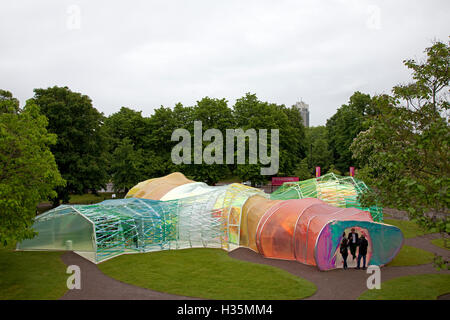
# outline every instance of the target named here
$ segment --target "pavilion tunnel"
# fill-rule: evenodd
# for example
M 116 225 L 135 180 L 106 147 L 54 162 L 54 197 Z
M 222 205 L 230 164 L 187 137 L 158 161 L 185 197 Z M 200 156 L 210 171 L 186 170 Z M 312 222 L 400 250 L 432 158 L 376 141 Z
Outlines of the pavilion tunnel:
M 93 205 L 60 206 L 36 217 L 34 227 L 40 234 L 36 237 L 18 244 L 18 250 L 67 250 L 67 242 L 71 243 L 71 249 L 95 263 L 101 262 L 120 254 L 200 247 L 219 248 L 229 251 L 239 247 L 247 247 L 269 258 L 291 260 L 318 267 L 322 271 L 341 267 L 339 248 L 343 232 L 353 227 L 366 235 L 369 242 L 368 258 L 370 264 L 382 266 L 392 260 L 399 251 L 403 243 L 403 235 L 397 227 L 374 221 L 374 212 L 360 208 L 359 203 L 351 203 L 354 207 L 335 206 L 316 198 L 288 199 L 277 199 L 257 189 L 235 183 L 229 185 L 213 187 L 187 179 L 180 173 L 174 173 L 165 177 L 152 179 L 140 183 L 131 189 L 125 199 L 109 200 Z M 376 210 L 377 221 L 383 219 Z M 290 188 L 286 190 L 304 191 Z M 339 195 L 338 187 L 334 192 Z
M 368 243 L 367 253 L 366 260 L 366 266 L 370 265 L 370 262 L 372 254 L 373 248 L 372 244 L 372 240 L 369 233 L 367 229 L 359 227 L 355 225 L 350 226 L 352 227 L 347 227 L 344 231 L 347 238 L 353 228 L 359 236 L 364 235 Z M 340 248 L 338 245 L 334 253 L 331 257 L 331 264 L 336 268 L 343 268 L 343 258 L 340 252 Z M 347 266 L 350 268 L 357 267 L 357 259 L 352 259 L 350 250 L 348 250 Z M 359 252 L 359 248 L 356 248 L 355 253 L 356 258 Z M 341 236 L 338 241 L 340 244 L 343 238 L 343 237 Z
M 391 261 L 399 251 L 403 240 L 403 236 L 400 230 L 396 227 L 381 223 L 374 222 L 369 212 L 353 208 L 341 208 L 332 206 L 318 199 L 312 198 L 282 201 L 278 200 L 269 200 L 255 196 L 247 201 L 243 208 L 243 214 L 241 228 L 241 245 L 246 246 L 268 258 L 294 260 L 309 265 L 317 266 L 321 270 L 328 270 L 341 267 L 341 258 L 338 252 L 343 232 L 353 227 L 365 235 L 369 242 L 367 261 L 379 266 L 384 265 Z

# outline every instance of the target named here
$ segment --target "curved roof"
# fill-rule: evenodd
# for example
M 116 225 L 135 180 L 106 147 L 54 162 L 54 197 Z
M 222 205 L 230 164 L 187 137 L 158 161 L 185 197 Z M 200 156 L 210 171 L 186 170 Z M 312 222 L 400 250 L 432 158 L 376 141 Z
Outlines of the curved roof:
M 347 176 L 338 176 L 333 173 L 329 173 L 320 177 L 296 182 L 286 182 L 279 188 L 270 195 L 271 199 L 284 200 L 294 199 L 315 198 L 320 199 L 334 206 L 345 208 L 353 207 L 370 212 L 374 221 L 381 222 L 383 219 L 383 209 L 379 206 L 363 207 L 358 198 L 369 189 L 366 184 L 362 181 L 353 177 Z
M 162 196 L 160 200 L 164 201 L 183 198 L 200 195 L 206 193 L 219 189 L 216 187 L 209 186 L 205 183 L 201 182 L 193 182 L 191 183 L 184 184 L 174 188 L 169 191 L 163 196 Z
M 130 190 L 124 198 L 129 198 L 133 197 L 138 198 L 142 198 L 155 200 L 159 200 L 167 193 L 171 190 L 179 186 L 186 184 L 196 182 L 186 178 L 183 174 L 179 172 L 175 172 L 170 174 L 163 177 L 150 179 L 139 183 Z
M 271 198 L 261 190 L 236 183 L 214 187 L 190 180 L 180 173 L 174 173 L 164 177 L 146 180 L 133 187 L 127 195 L 128 199 L 109 200 L 93 205 L 63 205 L 37 217 L 33 227 L 40 233 L 34 239 L 23 241 L 17 248 L 27 250 L 65 250 L 70 243 L 70 249 L 97 263 L 123 253 L 140 252 L 198 247 L 210 247 L 230 250 L 242 245 L 271 258 L 294 260 L 310 265 L 316 265 L 321 271 L 341 267 L 338 250 L 342 237 L 342 233 L 353 227 L 366 236 L 370 244 L 367 260 L 376 265 L 382 265 L 390 261 L 400 250 L 403 239 L 401 231 L 396 227 L 374 222 L 373 215 L 360 209 L 357 204 L 350 201 L 358 194 L 358 185 L 346 178 L 335 180 L 335 175 L 300 183 L 285 185 Z M 305 197 L 307 191 L 311 192 L 315 198 Z M 284 197 L 301 199 L 283 199 Z
M 369 261 L 380 266 L 387 263 L 399 252 L 403 239 L 401 232 L 398 228 L 386 224 L 374 222 L 370 213 L 356 208 L 344 208 L 336 207 L 316 198 L 306 198 L 276 202 L 260 217 L 256 230 L 255 236 L 257 251 L 267 257 L 280 259 L 295 260 L 310 265 L 316 265 L 322 270 L 336 268 L 336 253 L 341 241 L 343 233 L 348 229 L 354 227 L 360 228 L 367 238 L 371 245 Z

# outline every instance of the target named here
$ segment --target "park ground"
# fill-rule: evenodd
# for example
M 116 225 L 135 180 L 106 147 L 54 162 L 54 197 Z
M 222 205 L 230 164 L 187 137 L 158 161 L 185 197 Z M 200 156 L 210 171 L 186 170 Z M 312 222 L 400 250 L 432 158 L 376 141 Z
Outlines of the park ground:
M 314 267 L 291 261 L 268 259 L 246 248 L 240 248 L 229 253 L 218 249 L 190 249 L 129 255 L 123 255 L 96 265 L 71 252 L 16 252 L 13 245 L 0 249 L 0 299 L 216 299 L 286 299 L 369 299 L 373 300 L 448 299 L 450 295 L 450 270 L 437 270 L 433 265 L 434 254 L 449 258 L 450 252 L 444 245 L 438 234 L 421 230 L 414 222 L 387 216 L 384 222 L 398 226 L 405 235 L 405 243 L 397 257 L 381 270 L 382 285 L 380 290 L 367 290 L 366 281 L 369 275 L 363 270 L 350 269 L 345 271 L 341 269 L 324 272 L 319 271 Z M 82 290 L 68 290 L 66 286 L 66 265 L 80 265 L 82 277 Z M 95 203 L 111 197 L 110 194 L 73 196 L 70 203 Z

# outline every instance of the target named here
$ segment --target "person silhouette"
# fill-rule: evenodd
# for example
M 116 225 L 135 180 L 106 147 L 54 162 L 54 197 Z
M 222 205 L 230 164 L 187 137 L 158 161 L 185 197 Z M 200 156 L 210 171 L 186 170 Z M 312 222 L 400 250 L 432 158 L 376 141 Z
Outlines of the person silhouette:
M 363 260 L 363 269 L 367 268 L 366 267 L 366 258 L 368 245 L 368 241 L 365 238 L 364 234 L 362 234 L 358 244 L 359 248 L 357 264 L 357 268 L 355 269 L 360 269 L 360 265 L 361 257 Z
M 353 257 L 353 261 L 356 257 L 356 249 L 358 245 L 359 237 L 357 232 L 355 232 L 355 228 L 352 228 L 351 231 L 348 236 L 350 251 Z
M 346 269 L 348 268 L 347 264 L 348 250 L 348 239 L 346 238 L 345 231 L 343 234 L 343 238 L 340 245 L 340 252 L 342 256 L 343 260 L 343 268 Z

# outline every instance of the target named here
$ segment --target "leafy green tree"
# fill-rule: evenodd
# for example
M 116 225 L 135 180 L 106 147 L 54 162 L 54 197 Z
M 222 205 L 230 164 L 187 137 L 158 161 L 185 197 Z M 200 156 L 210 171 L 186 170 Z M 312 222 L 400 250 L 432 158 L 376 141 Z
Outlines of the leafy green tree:
M 149 178 L 145 169 L 148 158 L 145 153 L 149 138 L 149 131 L 148 119 L 142 116 L 141 111 L 136 111 L 123 106 L 118 112 L 111 115 L 104 121 L 103 129 L 109 141 L 108 145 L 110 157 L 110 164 L 108 171 L 114 186 L 115 192 L 127 191 L 133 186 L 139 182 Z
M 228 103 L 226 99 L 219 99 L 207 97 L 203 97 L 192 109 L 192 114 L 191 119 L 195 121 L 201 121 L 202 123 L 203 129 L 216 129 L 220 130 L 224 135 L 226 129 L 233 128 L 234 122 L 232 111 L 228 106 Z
M 294 173 L 294 174 L 297 178 L 298 176 L 300 181 L 312 178 L 314 177 L 312 173 L 312 169 L 310 168 L 308 164 L 309 160 L 306 158 L 304 158 L 298 165 L 295 170 Z
M 374 98 L 374 103 L 378 112 L 369 122 L 369 129 L 360 133 L 351 146 L 353 155 L 364 167 L 361 174 L 374 189 L 375 194 L 368 195 L 364 201 L 372 202 L 375 196 L 386 206 L 408 211 L 411 217 L 417 219 L 427 228 L 435 227 L 442 233 L 448 233 L 450 226 L 448 220 L 450 201 L 450 163 L 450 151 L 449 147 L 450 137 L 448 118 L 449 104 L 448 100 L 449 78 L 449 45 L 438 42 L 425 50 L 427 56 L 425 61 L 407 60 L 403 62 L 412 72 L 413 81 L 408 84 L 395 86 L 392 91 L 392 96 L 382 95 Z M 429 212 L 441 212 L 440 218 L 430 218 Z
M 327 172 L 328 173 L 333 173 L 337 175 L 342 175 L 342 172 L 336 169 L 334 165 L 335 164 L 331 164 L 328 169 Z
M 150 166 L 154 169 L 152 174 L 156 176 L 163 176 L 175 171 L 185 172 L 174 164 L 171 159 L 171 150 L 176 144 L 176 142 L 172 142 L 171 139 L 173 131 L 178 128 L 183 128 L 191 123 L 192 112 L 192 108 L 182 106 L 180 103 L 175 106 L 174 110 L 162 106 L 154 111 L 154 114 L 148 119 L 149 123 L 149 129 L 148 142 L 145 148 L 148 150 L 152 150 L 154 153 Z
M 171 144 L 170 138 L 172 131 L 177 128 L 177 117 L 183 117 L 185 109 L 180 105 L 177 105 L 174 110 L 162 107 L 156 110 L 154 115 L 150 117 L 143 117 L 140 111 L 136 111 L 128 108 L 122 107 L 120 111 L 109 116 L 105 121 L 105 130 L 111 142 L 109 143 L 111 156 L 111 164 L 109 172 L 116 191 L 126 191 L 134 185 L 139 182 L 150 178 L 163 176 L 175 170 L 175 166 L 171 162 L 170 156 Z
M 295 105 L 288 108 L 282 105 L 277 107 L 288 117 L 288 126 L 286 127 L 281 123 L 279 124 L 280 132 L 280 147 L 282 151 L 280 158 L 280 171 L 279 175 L 285 175 L 289 176 L 293 174 L 293 171 L 301 160 L 306 156 L 307 150 L 307 140 L 305 131 L 306 129 L 303 124 L 303 120 L 299 109 Z
M 191 164 L 185 164 L 180 166 L 181 170 L 193 179 L 199 181 L 203 181 L 209 184 L 214 184 L 230 174 L 230 170 L 226 163 L 225 152 L 226 148 L 225 143 L 226 129 L 234 128 L 234 121 L 232 111 L 229 107 L 226 99 L 220 99 L 205 97 L 198 101 L 196 105 L 184 111 L 190 113 L 189 117 L 185 114 L 183 119 L 177 119 L 180 126 L 190 131 L 193 145 L 194 133 L 194 121 L 201 121 L 202 125 L 202 135 L 209 129 L 217 129 L 222 133 L 223 141 L 223 146 L 222 150 L 223 158 L 223 164 L 215 164 L 217 163 L 207 164 L 203 158 L 202 164 L 194 164 L 194 155 L 192 151 L 191 156 Z M 203 151 L 209 144 L 214 142 L 214 138 L 213 141 L 202 141 Z M 174 109 L 175 112 L 180 112 L 180 110 Z
M 56 144 L 52 146 L 51 150 L 55 157 L 61 175 L 67 182 L 66 186 L 57 188 L 58 195 L 54 200 L 54 205 L 58 205 L 61 201 L 68 202 L 70 193 L 83 193 L 89 191 L 95 191 L 104 186 L 108 180 L 107 169 L 108 164 L 107 141 L 102 127 L 104 116 L 93 107 L 91 100 L 88 96 L 73 92 L 69 88 L 55 86 L 47 89 L 35 89 L 33 101 L 38 105 L 41 111 L 49 120 L 48 131 L 57 135 L 58 139 Z
M 0 89 L 0 113 L 18 113 L 20 110 L 19 105 L 19 101 L 15 98 L 13 96 L 11 92 L 4 90 Z
M 150 134 L 149 129 L 148 118 L 143 117 L 141 111 L 137 111 L 124 107 L 122 107 L 119 111 L 106 118 L 104 122 L 104 131 L 110 141 L 109 144 L 110 152 L 113 152 L 120 144 L 125 139 L 129 139 L 137 149 L 139 149 L 147 147 Z
M 309 166 L 313 168 L 319 165 L 323 171 L 323 172 L 327 171 L 330 165 L 333 161 L 333 157 L 328 144 L 328 134 L 327 127 L 323 126 L 319 126 L 313 127 L 306 128 L 306 146 L 308 147 L 307 151 L 308 157 L 307 155 Z
M 148 179 L 146 175 L 144 151 L 143 149 L 135 149 L 133 144 L 129 138 L 125 138 L 119 142 L 118 146 L 114 150 L 112 154 L 111 169 L 110 167 L 112 181 L 114 185 L 114 189 L 117 191 L 122 191 L 127 192 L 132 187 L 141 181 Z
M 352 153 L 350 150 L 350 146 L 354 139 L 362 130 L 367 129 L 364 124 L 368 116 L 373 114 L 373 109 L 370 95 L 359 92 L 355 92 L 350 98 L 348 104 L 341 106 L 338 110 L 331 118 L 327 120 L 326 126 L 328 131 L 328 144 L 334 160 L 334 163 L 337 169 L 342 172 L 347 172 L 350 166 L 356 166 L 355 159 L 352 159 Z
M 268 129 L 267 145 L 267 149 L 271 150 L 271 144 L 270 129 L 279 129 L 279 170 L 277 175 L 293 175 L 297 166 L 305 156 L 305 135 L 300 112 L 296 107 L 287 108 L 283 105 L 279 105 L 260 101 L 255 94 L 247 93 L 245 96 L 237 100 L 233 108 L 233 114 L 235 118 L 236 127 L 244 130 L 253 129 L 257 130 L 264 129 Z M 260 170 L 263 165 L 259 163 L 249 166 L 249 164 L 241 165 L 237 165 L 235 172 L 242 180 L 249 180 L 254 184 L 264 182 L 271 177 L 261 175 Z M 248 147 L 246 153 L 248 155 Z
M 10 242 L 19 241 L 35 236 L 32 227 L 33 219 L 36 214 L 36 205 L 50 197 L 56 196 L 55 187 L 64 185 L 64 181 L 59 172 L 53 155 L 48 146 L 56 144 L 56 135 L 47 132 L 47 118 L 39 113 L 39 107 L 30 99 L 23 110 L 19 110 L 19 103 L 9 91 L 0 90 L 0 241 L 5 245 Z

